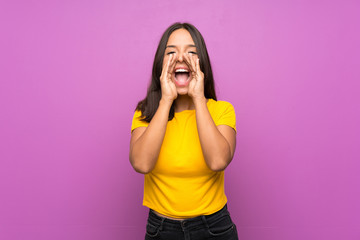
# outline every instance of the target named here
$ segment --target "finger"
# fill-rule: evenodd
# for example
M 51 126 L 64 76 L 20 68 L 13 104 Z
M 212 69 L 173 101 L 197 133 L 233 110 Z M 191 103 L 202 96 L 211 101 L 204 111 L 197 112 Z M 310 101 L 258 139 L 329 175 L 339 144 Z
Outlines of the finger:
M 169 70 L 168 72 L 171 74 L 173 73 L 174 69 L 176 64 L 175 64 L 177 60 L 177 56 L 175 52 L 173 55 L 174 55 L 173 58 L 170 63 Z
M 167 73 L 169 64 L 172 57 L 172 55 L 171 53 L 165 65 L 162 70 L 161 76 L 167 75 L 165 74 Z
M 199 73 L 196 66 L 196 60 L 195 60 L 196 58 L 197 57 L 192 54 L 191 55 L 191 62 L 196 73 L 198 74 Z
M 176 59 L 176 55 L 175 54 L 171 54 L 171 58 L 169 62 L 169 64 L 167 68 L 166 75 L 167 73 L 167 81 L 168 79 L 171 83 L 171 79 L 173 71 L 173 63 L 174 63 Z
M 170 54 L 170 57 L 168 62 L 167 69 L 166 68 L 167 72 L 169 72 L 171 66 L 171 62 L 172 63 L 174 58 L 174 54 Z
M 202 72 L 201 71 L 200 66 L 199 60 L 200 61 L 198 57 L 196 60 L 196 68 L 198 73 Z
M 198 74 L 198 71 L 196 67 L 196 59 L 197 57 L 195 55 L 191 54 L 191 62 L 196 73 Z
M 192 66 L 193 70 L 193 74 L 196 79 L 197 80 L 198 80 L 196 76 L 200 73 L 198 72 L 196 67 L 196 63 L 194 59 L 194 55 L 190 53 L 189 55 L 190 57 L 190 62 Z
M 196 70 L 193 65 L 191 61 L 191 59 L 188 53 L 187 53 L 185 54 L 184 55 L 184 59 L 187 64 L 190 68 L 191 72 L 195 73 L 196 71 Z
M 200 81 L 204 82 L 204 74 L 201 70 L 200 65 L 200 60 L 198 57 L 196 60 L 196 65 L 197 71 Z M 203 82 L 202 84 L 204 84 Z

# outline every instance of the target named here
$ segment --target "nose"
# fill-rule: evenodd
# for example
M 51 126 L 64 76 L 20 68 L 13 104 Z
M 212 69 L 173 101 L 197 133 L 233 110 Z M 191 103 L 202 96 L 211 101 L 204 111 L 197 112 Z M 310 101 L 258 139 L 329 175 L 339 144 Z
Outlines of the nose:
M 178 62 L 182 62 L 184 60 L 183 57 L 183 53 L 180 53 L 178 58 Z
M 178 61 L 181 62 L 183 62 L 183 57 L 185 56 L 182 56 L 186 53 L 180 52 L 178 57 Z

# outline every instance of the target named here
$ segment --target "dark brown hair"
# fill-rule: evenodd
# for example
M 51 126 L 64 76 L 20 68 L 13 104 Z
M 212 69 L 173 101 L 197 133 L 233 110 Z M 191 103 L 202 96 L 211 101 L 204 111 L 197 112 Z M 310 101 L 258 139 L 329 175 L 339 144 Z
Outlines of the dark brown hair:
M 197 50 L 197 54 L 200 61 L 200 69 L 204 74 L 204 94 L 205 98 L 209 98 L 217 100 L 215 91 L 213 75 L 211 65 L 204 39 L 201 34 L 192 24 L 186 23 L 181 23 L 177 22 L 168 27 L 162 36 L 157 49 L 154 60 L 153 65 L 151 81 L 150 85 L 148 88 L 146 97 L 137 104 L 136 110 L 140 110 L 142 114 L 141 116 L 143 121 L 150 122 L 157 110 L 161 96 L 161 89 L 160 78 L 162 71 L 163 62 L 165 51 L 166 45 L 171 34 L 173 32 L 178 29 L 186 29 L 190 34 L 195 44 Z M 174 101 L 171 107 L 168 120 L 173 119 L 174 115 Z

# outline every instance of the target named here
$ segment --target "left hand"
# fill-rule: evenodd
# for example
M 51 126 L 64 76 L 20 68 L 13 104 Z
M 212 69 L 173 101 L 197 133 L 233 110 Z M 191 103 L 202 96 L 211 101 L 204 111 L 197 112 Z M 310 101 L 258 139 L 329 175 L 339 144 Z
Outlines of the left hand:
M 190 53 L 191 54 L 184 54 L 184 59 L 190 69 L 190 80 L 188 94 L 194 100 L 200 99 L 204 99 L 204 74 L 200 69 L 199 58 Z

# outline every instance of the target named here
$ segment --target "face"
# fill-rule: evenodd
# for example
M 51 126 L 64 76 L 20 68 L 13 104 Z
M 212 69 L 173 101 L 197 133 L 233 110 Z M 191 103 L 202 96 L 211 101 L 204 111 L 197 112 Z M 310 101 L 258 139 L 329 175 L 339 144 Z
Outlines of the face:
M 175 62 L 175 66 L 174 71 L 172 75 L 172 80 L 175 84 L 178 94 L 183 95 L 187 94 L 188 90 L 188 86 L 190 81 L 190 69 L 186 62 L 185 63 L 184 54 L 189 53 L 196 55 L 197 51 L 195 44 L 189 32 L 185 29 L 180 29 L 173 31 L 168 40 L 165 52 L 163 63 L 163 69 L 165 64 L 170 56 L 170 54 L 176 54 L 177 61 Z

